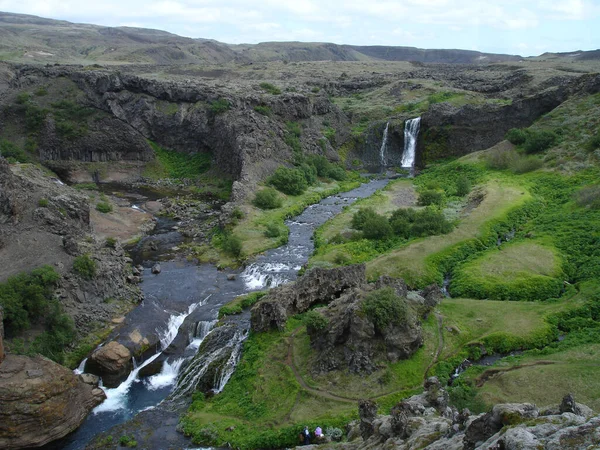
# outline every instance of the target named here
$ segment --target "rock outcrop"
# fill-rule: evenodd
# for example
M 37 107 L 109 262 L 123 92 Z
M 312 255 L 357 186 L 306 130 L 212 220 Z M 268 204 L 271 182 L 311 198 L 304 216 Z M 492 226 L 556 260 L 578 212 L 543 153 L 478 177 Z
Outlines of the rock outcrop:
M 252 308 L 251 322 L 252 330 L 260 332 L 267 331 L 274 328 L 283 329 L 289 316 L 307 311 L 313 305 L 319 303 L 326 304 L 339 297 L 346 290 L 366 284 L 366 274 L 364 265 L 353 265 L 332 269 L 322 269 L 318 268 L 311 270 L 294 283 L 290 283 L 273 289 Z
M 489 450 L 493 449 L 524 450 L 550 449 L 555 450 L 578 450 L 584 448 L 594 448 L 600 444 L 600 416 L 594 417 L 589 408 L 575 403 L 572 396 L 566 396 L 561 405 L 577 405 L 579 414 L 567 411 L 561 412 L 559 407 L 540 410 L 533 404 L 499 404 L 494 406 L 490 412 L 473 417 L 467 409 L 460 413 L 448 404 L 448 395 L 436 378 L 432 377 L 425 382 L 425 393 L 410 397 L 393 407 L 390 415 L 376 416 L 377 404 L 364 400 L 359 402 L 359 418 L 348 426 L 348 442 L 342 446 L 346 450 L 388 449 L 411 450 L 426 448 L 432 450 Z
M 77 428 L 92 409 L 106 398 L 103 390 L 82 382 L 70 370 L 42 357 L 28 357 L 9 354 L 0 366 L 0 448 L 8 450 L 43 446 L 50 442 L 63 437 Z
M 110 387 L 116 387 L 127 377 L 132 368 L 132 353 L 124 346 L 115 341 L 112 341 L 98 349 L 89 357 L 85 369 L 86 371 L 101 377 L 105 386 Z
M 395 362 L 409 357 L 422 345 L 423 341 L 420 318 L 426 316 L 437 303 L 441 294 L 431 286 L 425 293 L 427 300 L 414 291 L 409 293 L 403 280 L 382 276 L 376 283 L 370 284 L 366 281 L 364 264 L 331 269 L 313 269 L 295 282 L 271 290 L 251 311 L 251 324 L 254 331 L 263 332 L 274 328 L 282 330 L 289 316 L 307 311 L 316 304 L 328 306 L 316 309 L 317 323 L 306 325 L 312 348 L 317 352 L 311 369 L 317 373 L 346 369 L 356 373 L 372 373 L 384 362 Z M 387 295 L 397 308 L 398 316 L 382 323 L 364 312 L 365 298 L 374 290 L 387 288 Z

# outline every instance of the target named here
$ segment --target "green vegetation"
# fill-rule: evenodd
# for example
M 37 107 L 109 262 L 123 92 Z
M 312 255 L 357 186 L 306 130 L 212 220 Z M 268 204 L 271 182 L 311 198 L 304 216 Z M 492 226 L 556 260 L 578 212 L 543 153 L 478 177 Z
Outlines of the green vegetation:
M 419 192 L 418 205 L 423 206 L 427 206 L 431 205 L 442 206 L 444 202 L 444 193 L 436 190 L 424 190 Z
M 316 311 L 312 310 L 307 312 L 304 316 L 304 323 L 306 327 L 308 332 L 317 332 L 322 330 L 327 327 L 329 323 L 327 319 Z
M 264 115 L 265 116 L 270 116 L 272 115 L 272 111 L 270 107 L 265 105 L 258 105 L 254 107 L 254 110 L 260 114 Z
M 225 99 L 221 98 L 218 99 L 213 101 L 212 101 L 209 106 L 209 111 L 214 115 L 218 115 L 224 113 L 230 109 L 231 105 L 229 101 Z
M 73 185 L 74 188 L 80 190 L 97 190 L 98 188 L 96 184 L 94 183 L 81 183 Z
M 232 233 L 225 233 L 221 240 L 221 246 L 224 251 L 234 257 L 237 258 L 241 257 L 243 248 L 241 238 Z
M 266 188 L 256 193 L 253 202 L 255 206 L 261 209 L 274 209 L 278 208 L 282 206 L 283 202 L 276 190 L 271 188 Z
M 147 165 L 144 174 L 145 177 L 153 179 L 169 178 L 180 179 L 200 179 L 201 175 L 208 171 L 211 165 L 212 156 L 207 153 L 201 153 L 189 154 L 168 150 L 161 147 L 153 142 L 148 142 L 155 153 L 156 159 Z
M 585 207 L 593 209 L 600 209 L 600 185 L 595 185 L 593 186 L 587 186 L 583 188 L 576 192 L 576 201 L 579 207 Z
M 38 206 L 41 207 L 48 207 L 48 203 L 49 205 L 48 199 L 44 198 L 40 198 L 38 201 Z
M 260 88 L 273 95 L 277 95 L 281 94 L 281 89 L 274 85 L 270 83 L 266 82 L 262 82 L 261 84 L 260 82 Z
M 25 152 L 25 151 L 9 141 L 2 139 L 0 141 L 0 156 L 1 156 L 7 159 L 9 163 L 25 163 L 30 162 L 30 158 Z
M 300 138 L 302 133 L 302 129 L 300 124 L 298 122 L 288 121 L 286 124 L 286 128 L 287 128 L 284 139 L 285 143 L 291 148 L 294 154 L 296 159 L 300 160 L 302 157 L 302 150 Z
M 374 323 L 376 332 L 382 333 L 389 324 L 398 325 L 408 321 L 414 321 L 414 318 L 411 318 L 409 308 L 404 298 L 399 297 L 391 287 L 387 287 L 376 290 L 367 295 L 362 305 L 362 310 L 367 317 Z
M 269 183 L 282 192 L 289 195 L 298 195 L 303 193 L 307 189 L 308 185 L 303 171 L 294 168 L 280 167 L 273 174 L 269 179 Z
M 258 291 L 243 295 L 237 297 L 220 308 L 219 313 L 219 318 L 224 316 L 240 314 L 244 310 L 252 307 L 256 303 L 263 297 L 268 293 L 265 291 Z
M 560 267 L 560 260 L 552 249 L 532 242 L 523 241 L 503 246 L 499 249 L 492 249 L 458 267 L 454 272 L 451 288 L 452 294 L 461 297 L 502 300 L 541 300 L 560 297 L 563 286 Z
M 54 298 L 53 293 L 60 276 L 51 266 L 44 266 L 29 273 L 23 273 L 9 278 L 4 282 L 0 284 L 0 304 L 5 312 L 3 320 L 6 336 L 10 340 L 9 344 L 12 352 L 17 353 L 34 354 L 39 353 L 58 362 L 63 362 L 63 349 L 71 343 L 75 336 L 74 324 L 70 317 L 64 314 L 58 300 Z M 41 326 L 41 332 L 36 328 L 35 339 L 25 340 L 18 337 L 22 332 L 29 330 L 33 326 Z
M 73 263 L 73 269 L 77 274 L 86 279 L 91 279 L 95 277 L 97 268 L 96 263 L 88 254 L 76 257 Z
M 119 439 L 119 443 L 120 445 L 128 448 L 132 448 L 137 447 L 137 441 L 136 441 L 134 436 L 132 435 L 122 435 Z
M 105 201 L 101 201 L 96 204 L 96 210 L 97 210 L 102 213 L 108 213 L 112 212 L 113 208 L 111 204 Z

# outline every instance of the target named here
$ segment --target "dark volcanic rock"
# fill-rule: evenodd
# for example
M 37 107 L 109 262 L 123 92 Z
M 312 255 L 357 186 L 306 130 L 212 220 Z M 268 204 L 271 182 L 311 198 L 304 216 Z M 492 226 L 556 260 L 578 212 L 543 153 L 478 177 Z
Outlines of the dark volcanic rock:
M 76 429 L 80 425 L 91 410 L 105 399 L 104 391 L 81 381 L 68 369 L 40 356 L 34 358 L 8 354 L 0 366 L 0 448 L 8 450 L 41 446 L 64 436 Z
M 360 421 L 360 425 L 361 437 L 365 440 L 372 436 L 374 432 L 374 428 L 373 423 L 377 415 L 377 404 L 370 400 L 360 400 L 358 404 L 359 413 Z
M 283 329 L 288 316 L 306 311 L 313 305 L 319 303 L 327 304 L 339 296 L 346 290 L 366 283 L 365 265 L 354 265 L 332 269 L 313 269 L 307 273 L 294 283 L 287 284 L 273 289 L 258 303 L 252 309 L 251 325 L 254 331 L 266 331 L 273 328 Z

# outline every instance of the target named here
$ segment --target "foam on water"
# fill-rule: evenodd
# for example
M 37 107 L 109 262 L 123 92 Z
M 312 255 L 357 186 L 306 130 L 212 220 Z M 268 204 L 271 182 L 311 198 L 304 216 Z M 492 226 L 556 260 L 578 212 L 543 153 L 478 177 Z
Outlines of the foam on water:
M 148 378 L 145 382 L 147 388 L 151 390 L 155 390 L 169 386 L 174 384 L 180 369 L 182 365 L 186 358 L 179 358 L 170 363 L 168 361 L 164 361 L 162 369 L 160 373 L 152 376 Z

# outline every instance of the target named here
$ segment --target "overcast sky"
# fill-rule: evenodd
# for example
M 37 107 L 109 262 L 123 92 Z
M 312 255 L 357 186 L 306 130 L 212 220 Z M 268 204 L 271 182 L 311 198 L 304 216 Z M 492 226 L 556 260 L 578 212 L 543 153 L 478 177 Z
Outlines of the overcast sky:
M 31 14 L 56 19 L 110 26 L 132 26 L 159 29 L 194 38 L 209 38 L 229 43 L 255 43 L 267 41 L 292 41 L 331 42 L 340 44 L 413 46 L 424 48 L 456 48 L 498 53 L 520 54 L 524 56 L 537 55 L 547 51 L 559 52 L 600 48 L 600 0 L 401 0 L 397 1 L 359 0 L 108 0 L 89 1 L 75 0 L 0 0 L 0 11 Z

